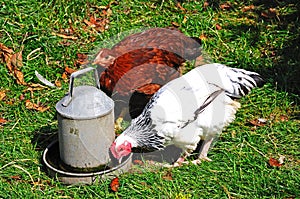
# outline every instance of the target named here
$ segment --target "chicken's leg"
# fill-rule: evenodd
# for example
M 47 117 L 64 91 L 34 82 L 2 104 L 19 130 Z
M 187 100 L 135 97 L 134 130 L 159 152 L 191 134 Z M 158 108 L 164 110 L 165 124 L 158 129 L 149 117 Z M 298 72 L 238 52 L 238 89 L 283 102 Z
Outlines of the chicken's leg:
M 213 138 L 212 138 L 208 140 L 206 140 L 204 141 L 202 149 L 200 154 L 198 158 L 199 160 L 212 161 L 211 159 L 207 157 L 207 154 L 211 144 L 213 140 Z

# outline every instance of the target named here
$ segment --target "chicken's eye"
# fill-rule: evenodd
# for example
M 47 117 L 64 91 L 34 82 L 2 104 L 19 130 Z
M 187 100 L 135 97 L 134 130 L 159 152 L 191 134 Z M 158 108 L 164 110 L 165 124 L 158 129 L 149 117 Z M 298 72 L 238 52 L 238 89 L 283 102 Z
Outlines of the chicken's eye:
M 105 59 L 109 59 L 109 56 L 106 56 Z

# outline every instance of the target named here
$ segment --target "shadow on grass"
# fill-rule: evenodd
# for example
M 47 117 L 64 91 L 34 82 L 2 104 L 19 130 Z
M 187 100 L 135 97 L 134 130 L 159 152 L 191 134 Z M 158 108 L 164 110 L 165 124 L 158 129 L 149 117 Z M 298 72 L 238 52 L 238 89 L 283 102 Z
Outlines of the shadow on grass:
M 277 29 L 274 34 L 282 34 L 280 32 L 287 33 L 282 35 L 282 38 L 286 36 L 285 41 L 277 46 L 273 45 L 265 46 L 264 50 L 275 53 L 272 55 L 264 55 L 262 51 L 262 58 L 270 58 L 273 62 L 270 67 L 259 68 L 258 71 L 267 81 L 271 83 L 281 91 L 285 91 L 294 95 L 295 100 L 298 105 L 300 101 L 299 97 L 300 93 L 300 45 L 299 47 L 300 39 L 300 0 L 274 1 L 249 1 L 246 0 L 241 3 L 247 6 L 252 4 L 256 7 L 255 11 L 258 17 L 257 19 L 257 26 L 253 25 L 249 26 L 244 24 L 235 26 L 230 28 L 236 32 L 236 35 L 242 35 L 242 33 L 251 30 L 251 38 L 248 38 L 248 41 L 255 45 L 263 31 L 268 31 L 268 26 L 276 25 Z M 282 11 L 286 14 L 278 14 L 278 17 L 274 16 L 265 16 L 261 13 L 270 11 L 270 9 L 279 7 L 281 9 L 291 9 L 291 11 Z M 208 1 L 213 8 L 214 9 L 220 9 L 220 5 L 225 2 L 217 0 Z M 279 9 L 277 9 L 278 13 Z
M 53 141 L 57 139 L 58 139 L 58 130 L 53 128 L 53 124 L 52 126 L 49 125 L 36 130 L 35 131 L 33 138 L 31 139 L 31 143 L 34 145 L 36 150 L 39 151 L 44 151 L 49 144 Z

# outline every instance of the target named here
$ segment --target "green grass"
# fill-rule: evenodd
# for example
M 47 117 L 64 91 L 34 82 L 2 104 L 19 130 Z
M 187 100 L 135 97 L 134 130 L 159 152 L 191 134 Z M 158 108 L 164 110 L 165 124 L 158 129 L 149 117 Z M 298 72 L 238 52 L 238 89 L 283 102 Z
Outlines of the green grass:
M 53 83 L 56 79 L 62 82 L 62 88 L 37 90 L 32 93 L 23 91 L 28 87 L 17 84 L 4 63 L 0 63 L 0 71 L 1 91 L 5 91 L 6 96 L 0 103 L 0 117 L 9 121 L 0 128 L 0 198 L 148 198 L 300 198 L 300 171 L 299 100 L 300 86 L 299 13 L 300 5 L 298 0 L 274 1 L 264 4 L 254 0 L 235 1 L 229 0 L 230 9 L 222 9 L 218 7 L 226 1 L 212 1 L 208 7 L 204 7 L 204 1 L 187 1 L 182 4 L 186 11 L 181 11 L 173 1 L 125 1 L 111 4 L 112 15 L 108 17 L 110 21 L 108 29 L 103 32 L 98 32 L 86 26 L 83 20 L 92 15 L 100 17 L 101 7 L 108 5 L 109 1 L 60 1 L 38 2 L 31 0 L 22 0 L 14 1 L 4 0 L 0 5 L 0 42 L 17 52 L 23 48 L 23 66 L 21 70 L 24 74 L 26 83 L 38 83 L 33 71 L 37 70 Z M 172 22 L 176 22 L 184 33 L 191 36 L 205 35 L 203 47 L 213 60 L 231 66 L 260 72 L 268 82 L 263 88 L 257 89 L 241 100 L 242 106 L 237 115 L 237 119 L 224 131 L 208 155 L 214 160 L 197 166 L 192 165 L 174 169 L 145 169 L 141 168 L 139 172 L 120 175 L 120 190 L 116 193 L 110 192 L 109 181 L 104 181 L 98 185 L 86 186 L 65 186 L 48 176 L 41 162 L 42 151 L 55 136 L 57 125 L 55 114 L 55 103 L 67 93 L 68 84 L 61 77 L 65 67 L 78 68 L 74 64 L 77 52 L 87 54 L 96 48 L 105 45 L 105 41 L 119 33 L 145 27 L 162 27 L 171 26 Z M 41 103 L 51 108 L 43 113 L 27 109 L 24 102 L 28 99 L 35 103 Z M 77 40 L 64 39 L 54 35 L 70 28 L 70 22 Z M 280 155 L 286 156 L 282 167 L 271 167 L 268 162 L 270 157 L 278 159 Z M 265 117 L 268 121 L 265 126 L 257 127 L 251 125 L 249 121 Z M 270 9 L 275 7 L 277 16 L 264 17 L 261 13 Z M 41 49 L 32 56 L 42 53 L 30 61 L 26 57 L 37 48 Z M 246 12 L 242 8 L 254 4 L 255 8 Z M 170 171 L 173 179 L 167 181 L 164 177 Z M 221 30 L 216 30 L 216 24 L 222 26 Z M 287 122 L 280 120 L 283 116 L 288 118 Z M 23 93 L 25 100 L 19 99 Z

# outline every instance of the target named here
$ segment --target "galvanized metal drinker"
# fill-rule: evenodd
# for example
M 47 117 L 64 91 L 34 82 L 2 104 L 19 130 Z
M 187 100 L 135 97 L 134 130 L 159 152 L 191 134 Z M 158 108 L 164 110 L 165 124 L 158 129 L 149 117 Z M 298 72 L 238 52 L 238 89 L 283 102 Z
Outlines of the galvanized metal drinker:
M 56 104 L 56 109 L 58 113 L 58 126 L 59 146 L 60 158 L 65 164 L 74 168 L 81 168 L 86 170 L 99 167 L 106 164 L 110 161 L 109 154 L 109 148 L 115 137 L 114 128 L 114 104 L 113 100 L 100 90 L 99 78 L 96 70 L 90 67 L 76 72 L 71 75 L 70 80 L 69 91 L 67 95 Z M 85 85 L 74 87 L 74 81 L 76 77 L 93 70 L 94 70 L 94 74 L 96 86 L 89 86 Z
M 58 123 L 58 139 L 49 144 L 43 153 L 43 160 L 50 175 L 65 184 L 91 184 L 102 181 L 97 180 L 114 177 L 129 170 L 131 166 L 132 154 L 128 156 L 120 163 L 115 160 L 114 157 L 109 155 L 109 148 L 115 138 L 114 127 L 114 104 L 113 100 L 100 90 L 99 78 L 96 69 L 90 67 L 76 72 L 71 75 L 70 80 L 69 91 L 67 95 L 56 104 Z M 81 85 L 74 88 L 74 79 L 88 72 L 94 72 L 95 86 Z

